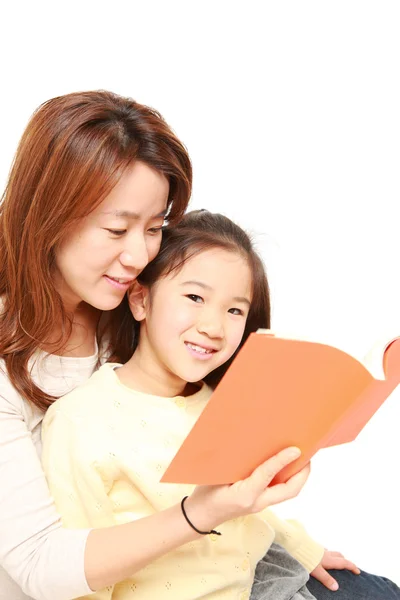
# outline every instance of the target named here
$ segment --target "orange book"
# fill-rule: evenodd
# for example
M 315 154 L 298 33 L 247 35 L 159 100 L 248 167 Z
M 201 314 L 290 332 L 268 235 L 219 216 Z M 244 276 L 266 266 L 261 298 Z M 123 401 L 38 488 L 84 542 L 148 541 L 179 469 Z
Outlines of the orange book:
M 385 345 L 373 373 L 354 357 L 332 346 L 315 342 L 277 337 L 267 329 L 251 334 L 212 395 L 203 412 L 184 441 L 161 480 L 170 483 L 215 484 L 232 483 L 247 477 L 259 464 L 288 446 L 298 446 L 302 452 L 301 457 L 278 474 L 273 483 L 283 482 L 306 465 L 317 451 L 323 448 L 352 441 L 400 382 L 400 338 L 393 339 Z

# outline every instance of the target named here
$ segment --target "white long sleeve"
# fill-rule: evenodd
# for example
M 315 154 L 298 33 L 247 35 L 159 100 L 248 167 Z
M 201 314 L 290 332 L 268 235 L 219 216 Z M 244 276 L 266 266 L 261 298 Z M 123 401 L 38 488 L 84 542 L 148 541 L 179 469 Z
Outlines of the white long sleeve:
M 84 551 L 89 530 L 70 530 L 62 528 L 60 519 L 49 491 L 39 458 L 41 448 L 40 437 L 42 413 L 21 398 L 10 383 L 4 368 L 1 364 L 0 376 L 0 600 L 69 600 L 91 592 L 86 580 L 84 570 Z M 88 378 L 96 363 L 96 357 L 66 360 L 50 356 L 45 370 L 41 369 L 39 378 L 43 388 L 53 393 L 64 394 Z

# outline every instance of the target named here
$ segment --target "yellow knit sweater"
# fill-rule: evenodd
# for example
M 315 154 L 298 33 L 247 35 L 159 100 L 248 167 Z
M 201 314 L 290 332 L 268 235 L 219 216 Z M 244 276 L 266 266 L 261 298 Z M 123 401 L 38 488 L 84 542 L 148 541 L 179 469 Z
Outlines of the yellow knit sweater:
M 51 491 L 65 526 L 69 528 L 105 527 L 148 516 L 176 504 L 193 490 L 193 486 L 159 483 L 160 478 L 206 404 L 212 392 L 205 384 L 193 396 L 170 398 L 147 395 L 128 388 L 120 382 L 115 372 L 116 364 L 105 364 L 85 383 L 53 404 L 47 412 L 42 428 L 43 444 L 43 464 Z M 226 522 L 220 526 L 221 536 L 206 536 L 167 554 L 133 575 L 130 579 L 89 596 L 92 600 L 159 600 L 170 599 L 177 600 L 237 598 L 249 599 L 257 562 L 263 557 L 274 540 L 282 545 L 310 571 L 320 562 L 324 548 L 310 539 L 299 524 L 281 520 L 267 509 L 263 513 Z

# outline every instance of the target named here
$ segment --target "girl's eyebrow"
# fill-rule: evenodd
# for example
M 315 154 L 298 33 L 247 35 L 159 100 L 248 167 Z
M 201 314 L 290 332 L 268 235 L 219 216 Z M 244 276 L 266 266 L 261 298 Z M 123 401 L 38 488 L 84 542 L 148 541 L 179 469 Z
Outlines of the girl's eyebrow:
M 236 302 L 244 303 L 248 305 L 250 308 L 251 304 L 251 303 L 249 299 L 245 297 L 235 297 L 232 299 Z
M 204 289 L 208 290 L 212 290 L 213 288 L 209 285 L 203 282 L 196 280 L 189 280 L 179 284 L 182 285 L 196 285 Z
M 137 220 L 141 219 L 141 215 L 132 211 L 126 210 L 115 210 L 113 211 L 104 211 L 100 214 L 114 215 L 113 216 L 121 218 L 129 218 Z M 165 210 L 151 217 L 151 219 L 163 218 L 167 215 L 168 209 L 165 209 Z
M 190 285 L 196 285 L 206 290 L 211 291 L 213 290 L 213 288 L 207 284 L 203 282 L 195 280 L 190 280 L 184 282 L 180 284 L 181 286 Z M 249 299 L 245 297 L 238 297 L 236 296 L 231 299 L 237 302 L 243 303 L 247 304 L 250 308 L 251 304 L 251 303 Z

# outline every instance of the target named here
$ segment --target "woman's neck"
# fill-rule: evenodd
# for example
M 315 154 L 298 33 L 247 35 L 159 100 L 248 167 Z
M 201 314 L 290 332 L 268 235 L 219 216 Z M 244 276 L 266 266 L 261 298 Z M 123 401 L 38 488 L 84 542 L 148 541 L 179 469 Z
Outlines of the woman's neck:
M 76 309 L 72 317 L 72 323 L 70 335 L 60 349 L 59 342 L 61 338 L 61 327 L 55 328 L 47 344 L 42 348 L 45 352 L 62 356 L 75 357 L 85 357 L 93 355 L 96 350 L 96 331 L 101 312 L 86 304 L 83 304 Z

